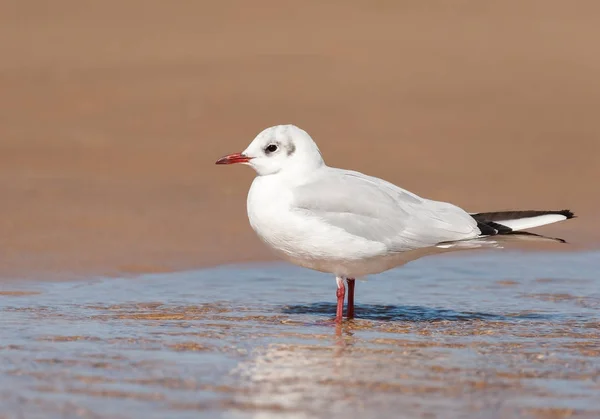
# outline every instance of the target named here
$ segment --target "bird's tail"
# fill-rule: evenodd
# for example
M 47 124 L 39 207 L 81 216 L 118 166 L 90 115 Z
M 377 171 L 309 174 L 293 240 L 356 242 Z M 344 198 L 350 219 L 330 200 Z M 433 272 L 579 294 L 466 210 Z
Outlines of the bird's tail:
M 576 216 L 569 210 L 549 211 L 526 210 L 528 211 L 515 211 L 493 212 L 469 214 L 477 221 L 482 236 L 488 236 L 514 234 L 537 236 L 537 235 L 523 231 L 524 230 L 541 226 L 573 218 Z M 558 241 L 565 242 L 561 239 L 554 239 Z

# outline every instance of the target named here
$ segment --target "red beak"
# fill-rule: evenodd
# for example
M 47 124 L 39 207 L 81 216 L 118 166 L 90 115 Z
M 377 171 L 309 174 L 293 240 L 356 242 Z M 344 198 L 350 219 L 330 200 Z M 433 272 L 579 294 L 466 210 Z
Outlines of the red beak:
M 246 163 L 250 161 L 251 158 L 246 156 L 241 153 L 235 153 L 224 156 L 217 160 L 215 164 L 219 165 L 224 164 Z

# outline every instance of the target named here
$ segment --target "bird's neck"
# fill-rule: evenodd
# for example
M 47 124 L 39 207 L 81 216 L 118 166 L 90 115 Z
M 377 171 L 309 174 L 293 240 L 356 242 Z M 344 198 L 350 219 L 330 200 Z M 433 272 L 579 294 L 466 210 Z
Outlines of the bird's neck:
M 267 178 L 272 176 L 272 180 L 282 185 L 292 187 L 304 184 L 315 176 L 327 167 L 322 161 L 320 165 L 312 166 L 290 166 L 272 175 L 262 176 Z

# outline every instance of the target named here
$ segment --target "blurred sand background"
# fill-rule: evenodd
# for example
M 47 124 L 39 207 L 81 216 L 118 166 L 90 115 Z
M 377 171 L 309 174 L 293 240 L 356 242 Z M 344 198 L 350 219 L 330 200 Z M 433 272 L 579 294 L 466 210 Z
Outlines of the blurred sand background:
M 329 165 L 351 168 L 387 179 L 425 197 L 451 201 L 471 211 L 510 209 L 573 209 L 581 218 L 537 231 L 564 237 L 580 247 L 600 242 L 599 192 L 600 110 L 599 2 L 592 1 L 387 1 L 202 1 L 110 0 L 93 2 L 21 0 L 0 2 L 0 276 L 44 278 L 179 269 L 236 261 L 271 259 L 271 255 L 253 235 L 246 218 L 245 197 L 254 173 L 248 167 L 216 167 L 213 162 L 223 154 L 243 150 L 260 130 L 274 124 L 293 123 L 307 130 L 317 141 Z

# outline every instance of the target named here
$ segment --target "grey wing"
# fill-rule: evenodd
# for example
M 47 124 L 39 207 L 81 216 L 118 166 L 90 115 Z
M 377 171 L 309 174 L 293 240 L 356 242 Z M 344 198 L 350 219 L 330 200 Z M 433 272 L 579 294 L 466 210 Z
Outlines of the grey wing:
M 329 168 L 312 181 L 294 189 L 293 209 L 315 217 L 350 234 L 369 240 L 383 243 L 392 251 L 402 251 L 430 246 L 443 242 L 472 238 L 480 235 L 476 221 L 463 210 L 451 204 L 423 199 L 388 182 L 356 172 Z

